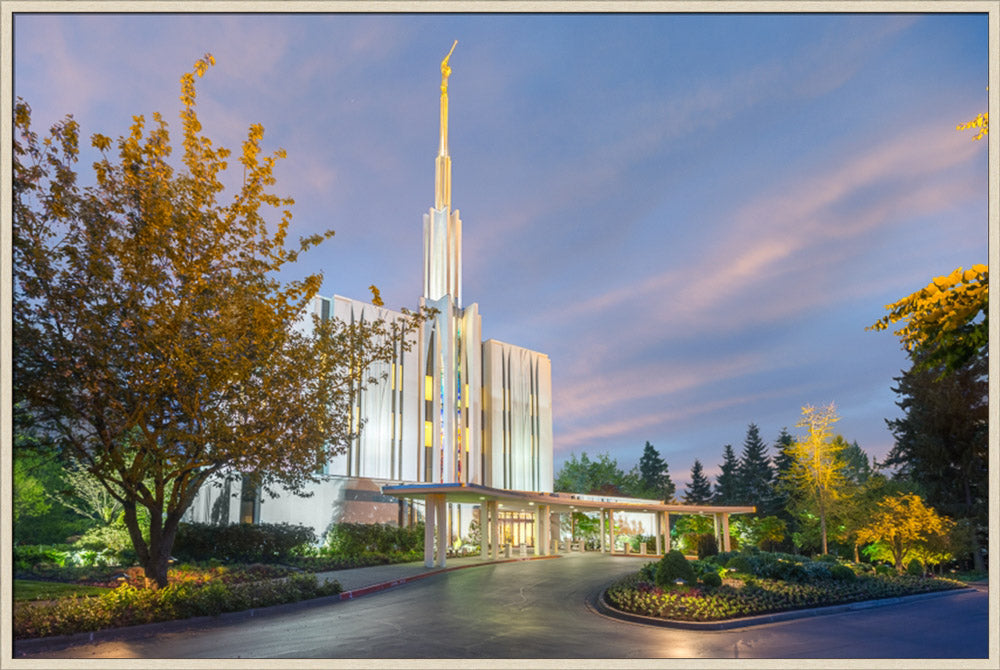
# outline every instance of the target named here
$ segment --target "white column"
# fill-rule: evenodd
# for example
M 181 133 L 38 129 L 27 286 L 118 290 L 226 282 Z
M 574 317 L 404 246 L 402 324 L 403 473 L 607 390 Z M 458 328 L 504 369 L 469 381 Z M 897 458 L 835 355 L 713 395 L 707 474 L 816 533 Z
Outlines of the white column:
M 541 556 L 543 548 L 542 527 L 542 517 L 541 505 L 536 505 L 534 508 L 534 556 Z
M 542 524 L 542 533 L 539 540 L 543 544 L 542 549 L 542 555 L 545 556 L 551 555 L 551 544 L 550 505 L 542 505 L 540 511 Z
M 721 537 L 720 532 L 719 513 L 713 513 L 713 524 L 714 534 L 716 541 L 716 547 L 720 544 Z
M 601 547 L 601 552 L 604 553 L 606 552 L 605 525 L 605 510 L 601 508 L 600 513 L 600 521 L 599 525 L 600 529 Z
M 731 545 L 729 529 L 729 517 L 728 513 L 722 513 L 723 541 L 723 551 L 727 552 L 731 551 Z
M 609 547 L 609 553 L 613 555 L 615 552 L 615 544 L 614 521 L 614 509 L 608 509 L 608 525 Z
M 425 526 L 424 549 L 424 561 L 425 567 L 434 567 L 434 545 L 436 501 L 432 495 L 425 496 L 424 504 L 425 508 Z
M 662 521 L 662 513 L 658 511 L 655 515 L 655 533 L 656 537 L 655 548 L 655 552 L 658 556 L 662 554 L 662 530 L 663 526 Z
M 498 506 L 498 501 L 490 501 L 491 515 L 491 533 L 492 541 L 491 558 L 496 561 L 499 558 L 500 530 L 500 524 Z
M 670 533 L 670 524 L 669 519 L 670 515 L 668 511 L 663 513 L 664 525 L 665 553 L 669 553 L 671 550 L 671 545 L 672 541 Z
M 484 500 L 480 505 L 480 512 L 479 516 L 480 526 L 480 558 L 485 561 L 488 557 L 489 538 L 491 537 L 489 519 L 489 501 Z
M 436 565 L 441 568 L 445 567 L 446 561 L 446 553 L 448 545 L 447 503 L 444 495 L 440 493 L 437 497 L 437 508 L 436 512 L 437 520 L 437 556 Z

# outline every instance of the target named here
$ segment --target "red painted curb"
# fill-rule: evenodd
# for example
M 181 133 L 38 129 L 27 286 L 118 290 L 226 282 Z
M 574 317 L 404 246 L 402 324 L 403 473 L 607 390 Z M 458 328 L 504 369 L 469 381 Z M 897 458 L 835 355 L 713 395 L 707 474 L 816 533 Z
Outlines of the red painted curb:
M 505 559 L 459 566 L 448 567 L 390 581 L 374 584 L 343 592 L 339 596 L 340 600 L 349 600 L 427 577 L 451 571 L 488 565 L 524 561 L 560 558 L 559 554 L 558 555 L 544 556 Z

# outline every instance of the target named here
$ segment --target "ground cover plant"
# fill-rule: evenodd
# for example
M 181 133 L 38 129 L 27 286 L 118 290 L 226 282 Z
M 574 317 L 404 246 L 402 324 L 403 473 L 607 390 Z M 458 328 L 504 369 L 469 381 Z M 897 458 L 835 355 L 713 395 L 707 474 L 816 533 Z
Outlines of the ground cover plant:
M 83 554 L 71 545 L 16 546 L 14 560 L 15 593 L 14 632 L 17 639 L 74 633 L 260 607 L 339 593 L 342 587 L 335 581 L 327 583 L 314 573 L 419 560 L 423 533 L 422 523 L 412 529 L 382 525 L 340 524 L 334 527 L 319 547 L 311 530 L 285 524 L 233 525 L 222 528 L 183 523 L 175 546 L 184 561 L 174 561 L 167 572 L 167 585 L 156 588 L 141 566 L 108 565 Z
M 659 562 L 647 564 L 638 573 L 621 579 L 606 590 L 605 597 L 610 606 L 626 612 L 683 621 L 717 621 L 789 610 L 817 607 L 958 588 L 964 585 L 954 580 L 874 570 L 871 566 L 810 559 L 800 556 L 762 552 L 729 553 L 707 560 L 689 561 L 691 571 L 698 579 L 663 579 L 664 574 L 677 574 L 676 559 L 669 554 Z
M 95 586 L 58 582 L 31 580 L 15 580 L 13 584 L 13 600 L 21 601 L 51 600 L 66 597 L 102 595 L 108 591 L 107 587 Z
M 285 578 L 229 583 L 219 580 L 205 582 L 181 581 L 158 589 L 137 587 L 126 583 L 97 597 L 77 597 L 41 602 L 14 602 L 14 639 L 34 638 L 75 633 L 237 611 L 338 594 L 342 589 L 337 581 L 322 583 L 313 574 L 293 574 Z

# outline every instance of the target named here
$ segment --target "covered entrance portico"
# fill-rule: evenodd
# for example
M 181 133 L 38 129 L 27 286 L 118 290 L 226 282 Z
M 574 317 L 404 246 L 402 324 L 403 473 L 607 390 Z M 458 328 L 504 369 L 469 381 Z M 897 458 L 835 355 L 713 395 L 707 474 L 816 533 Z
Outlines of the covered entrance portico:
M 537 557 L 558 554 L 559 538 L 559 515 L 577 512 L 599 512 L 601 520 L 601 552 L 614 550 L 614 513 L 642 513 L 655 515 L 655 555 L 670 552 L 669 514 L 699 514 L 712 516 L 717 535 L 721 532 L 720 543 L 724 551 L 730 551 L 730 543 L 728 518 L 730 514 L 754 513 L 754 506 L 725 506 L 666 504 L 646 500 L 613 498 L 603 499 L 575 494 L 516 491 L 492 488 L 473 484 L 448 483 L 383 486 L 382 493 L 402 499 L 423 500 L 425 504 L 424 561 L 427 567 L 445 567 L 448 544 L 448 503 L 479 505 L 480 512 L 480 557 L 484 560 L 497 560 L 500 556 L 502 518 L 513 513 L 530 516 L 533 522 L 534 553 Z M 611 528 L 611 537 L 605 532 L 605 528 Z

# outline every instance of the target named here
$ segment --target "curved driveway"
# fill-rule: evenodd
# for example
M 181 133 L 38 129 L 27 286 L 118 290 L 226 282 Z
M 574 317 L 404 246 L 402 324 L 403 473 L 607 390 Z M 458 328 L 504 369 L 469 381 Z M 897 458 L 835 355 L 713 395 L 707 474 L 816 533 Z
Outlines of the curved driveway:
M 985 591 L 964 592 L 894 605 L 722 631 L 690 631 L 623 622 L 596 614 L 586 602 L 614 577 L 638 569 L 640 560 L 591 554 L 565 556 L 555 560 L 494 564 L 444 573 L 354 600 L 304 607 L 243 619 L 201 620 L 185 628 L 141 637 L 124 634 L 121 640 L 86 644 L 55 651 L 32 653 L 25 658 L 379 658 L 987 658 L 988 595 Z

